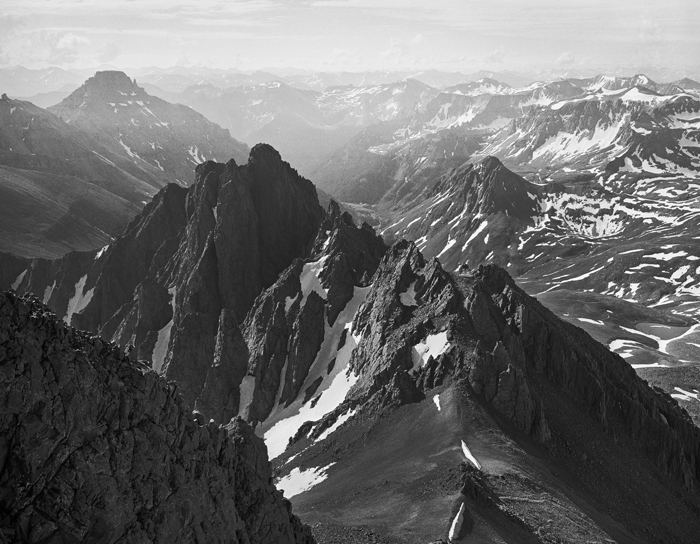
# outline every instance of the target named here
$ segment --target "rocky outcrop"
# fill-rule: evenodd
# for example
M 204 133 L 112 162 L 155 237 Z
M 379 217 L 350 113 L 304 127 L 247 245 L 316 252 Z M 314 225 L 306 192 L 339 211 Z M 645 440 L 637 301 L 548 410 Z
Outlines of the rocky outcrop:
M 164 542 L 313 543 L 310 531 L 292 515 L 290 505 L 273 486 L 264 444 L 244 421 L 235 419 L 225 427 L 205 423 L 182 402 L 177 388 L 138 363 L 132 363 L 116 345 L 65 325 L 37 301 L 0 293 L 0 440 L 0 530 L 5 540 L 16 542 Z
M 144 360 L 168 378 L 177 381 L 186 402 L 218 421 L 238 412 L 238 386 L 247 369 L 248 354 L 237 330 L 260 291 L 272 285 L 294 259 L 309 255 L 324 215 L 312 183 L 298 175 L 269 145 L 254 146 L 247 164 L 205 162 L 196 169 L 196 182 L 189 190 L 172 184 L 162 190 L 116 241 L 98 252 L 71 254 L 60 260 L 26 262 L 24 275 L 15 287 L 17 291 L 43 294 L 43 300 L 69 323 L 116 341 L 122 349 L 133 344 L 136 359 Z M 12 260 L 8 277 L 20 266 Z
M 263 421 L 276 405 L 287 406 L 298 398 L 323 342 L 341 313 L 353 298 L 358 287 L 367 287 L 387 247 L 368 224 L 357 227 L 348 213 L 341 213 L 338 204 L 332 201 L 314 244 L 313 255 L 307 262 L 297 260 L 284 272 L 273 286 L 261 293 L 248 314 L 243 325 L 243 333 L 250 352 L 248 374 L 256 380 L 251 399 L 244 409 L 245 417 L 253 423 Z M 305 403 L 311 397 L 322 380 L 321 376 L 304 393 Z
M 493 391 L 494 376 L 498 374 L 498 389 L 491 401 L 521 427 L 543 438 L 550 436 L 543 420 L 547 410 L 536 406 L 538 401 L 528 402 L 528 392 L 534 388 L 553 387 L 585 406 L 594 420 L 606 431 L 611 420 L 623 420 L 635 446 L 645 452 L 658 469 L 681 482 L 689 490 L 696 489 L 700 475 L 700 432 L 685 411 L 666 394 L 649 387 L 624 360 L 595 341 L 582 330 L 564 322 L 518 288 L 508 274 L 498 267 L 486 266 L 474 274 L 475 285 L 467 302 L 473 323 L 477 323 L 486 339 L 485 346 L 494 346 L 491 357 L 493 371 L 479 374 L 479 365 L 475 366 L 475 378 L 487 398 Z M 479 297 L 483 303 L 475 303 Z
M 386 245 L 369 224 L 363 223 L 358 229 L 349 213 L 342 212 L 335 201 L 330 201 L 326 218 L 322 224 L 317 239 L 317 250 L 327 256 L 328 261 L 320 273 L 320 280 L 327 286 L 328 314 L 328 323 L 332 324 L 340 312 L 353 296 L 353 286 L 365 286 L 369 284 L 386 250 Z
M 459 307 L 459 295 L 454 283 L 435 259 L 427 263 L 413 242 L 401 241 L 390 248 L 374 276 L 372 288 L 353 322 L 353 334 L 361 334 L 362 340 L 353 355 L 352 364 L 353 370 L 361 377 L 351 396 L 356 401 L 370 396 L 390 383 L 396 373 L 408 371 L 417 379 L 425 380 L 424 372 L 434 370 L 433 365 L 424 369 L 425 364 L 431 365 L 429 356 L 422 363 L 414 348 L 429 335 L 441 332 L 444 325 Z M 432 359 L 451 358 L 451 355 L 441 354 Z M 431 386 L 439 385 L 440 381 L 431 380 Z

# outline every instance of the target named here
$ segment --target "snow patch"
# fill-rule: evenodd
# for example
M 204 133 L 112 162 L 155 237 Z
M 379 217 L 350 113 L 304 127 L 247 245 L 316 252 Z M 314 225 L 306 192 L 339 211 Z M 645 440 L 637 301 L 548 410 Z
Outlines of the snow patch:
M 100 249 L 97 253 L 94 259 L 96 261 L 105 253 L 109 246 L 109 244 Z
M 456 239 L 448 239 L 447 243 L 443 249 L 437 256 L 438 258 L 444 254 L 452 247 L 456 244 Z
M 488 220 L 484 220 L 469 238 L 465 243 L 463 246 L 462 251 L 464 251 L 471 242 L 485 229 L 488 224 Z
M 285 302 L 285 313 L 288 312 L 291 307 L 297 299 L 298 298 L 298 294 L 293 297 L 286 297 Z
M 92 152 L 99 157 L 102 160 L 108 164 L 114 167 L 116 167 L 116 165 L 111 161 L 100 154 L 94 151 Z
M 326 438 L 352 417 L 354 416 L 357 410 L 355 409 L 341 415 L 337 418 L 336 422 L 327 429 L 318 437 L 318 441 L 322 440 Z
M 461 444 L 462 450 L 467 460 L 473 464 L 476 469 L 481 470 L 481 465 L 473 455 L 468 447 L 464 441 L 465 440 L 461 440 Z
M 94 292 L 94 287 L 85 293 L 84 294 L 84 289 L 87 279 L 87 273 L 76 283 L 74 294 L 69 301 L 66 313 L 64 320 L 67 325 L 71 325 L 73 315 L 80 312 L 87 307 L 91 300 Z
M 465 507 L 465 503 L 462 503 L 458 512 L 454 519 L 453 519 L 449 533 L 449 538 L 450 542 L 459 540 L 459 534 L 462 528 L 464 521 Z
M 302 299 L 302 304 L 310 292 L 314 291 L 325 300 L 327 299 L 327 291 L 320 282 L 319 275 L 323 268 L 328 256 L 325 256 L 314 262 L 304 264 L 300 278 L 303 298 Z
M 126 152 L 131 158 L 140 159 L 140 157 L 136 153 L 131 150 L 131 148 L 124 143 L 121 138 L 121 133 L 120 135 L 119 142 Z
M 268 455 L 271 460 L 283 453 L 287 446 L 290 438 L 294 436 L 301 425 L 308 421 L 317 421 L 337 408 L 344 400 L 350 390 L 360 378 L 351 372 L 348 367 L 353 352 L 361 339 L 360 335 L 349 334 L 352 330 L 352 319 L 368 293 L 370 287 L 361 288 L 355 287 L 353 299 L 349 302 L 340 314 L 332 327 L 327 327 L 322 344 L 311 369 L 319 367 L 325 369 L 330 361 L 335 358 L 336 362 L 334 367 L 336 374 L 328 377 L 331 381 L 329 386 L 317 395 L 313 403 L 309 402 L 301 406 L 295 414 L 278 421 L 263 435 L 268 451 Z M 340 350 L 336 349 L 344 329 L 348 330 L 346 342 Z
M 301 471 L 298 467 L 294 469 L 287 475 L 280 479 L 276 484 L 277 489 L 281 490 L 287 499 L 291 498 L 312 488 L 328 478 L 327 470 L 336 463 L 331 463 L 323 467 L 317 467 Z
M 42 301 L 44 304 L 48 304 L 49 301 L 56 286 L 56 280 L 54 280 L 53 284 L 45 289 Z
M 604 322 L 599 320 L 594 320 L 586 318 L 577 318 L 579 321 L 592 324 L 599 325 L 604 325 Z
M 699 395 L 700 395 L 697 391 L 694 393 L 689 392 L 678 387 L 674 387 L 674 390 L 678 392 L 670 395 L 679 400 L 689 401 L 693 400 L 700 401 Z
M 171 305 L 173 318 L 158 332 L 157 341 L 153 351 L 152 360 L 152 369 L 160 374 L 167 352 L 171 330 L 175 313 L 175 297 L 176 287 L 174 286 L 167 290 L 171 297 L 170 301 Z
M 24 271 L 20 273 L 14 281 L 11 286 L 12 290 L 16 291 L 19 286 L 22 282 L 27 272 L 26 268 Z
M 408 286 L 407 290 L 401 293 L 399 297 L 401 304 L 408 307 L 413 306 L 418 306 L 415 297 L 416 293 L 415 290 L 415 286 L 416 280 Z
M 412 358 L 413 366 L 412 370 L 425 365 L 430 357 L 436 358 L 447 350 L 451 345 L 447 339 L 447 333 L 444 331 L 436 334 L 428 335 L 425 340 L 413 346 L 411 354 Z
M 439 413 L 441 411 L 441 407 L 439 395 L 435 395 L 433 398 L 433 402 L 434 402 Z

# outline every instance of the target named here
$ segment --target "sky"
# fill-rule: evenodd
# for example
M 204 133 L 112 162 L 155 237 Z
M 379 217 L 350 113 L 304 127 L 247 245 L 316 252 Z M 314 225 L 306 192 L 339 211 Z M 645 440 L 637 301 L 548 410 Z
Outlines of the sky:
M 228 0 L 0 0 L 0 67 L 19 65 L 31 68 L 55 66 L 71 70 L 107 64 L 120 68 L 191 66 L 247 70 L 275 67 L 293 67 L 313 71 L 415 70 L 430 69 L 470 72 L 482 69 L 520 71 L 553 68 L 584 71 L 625 70 L 648 67 L 661 67 L 700 73 L 700 34 L 695 27 L 700 20 L 700 0 Z

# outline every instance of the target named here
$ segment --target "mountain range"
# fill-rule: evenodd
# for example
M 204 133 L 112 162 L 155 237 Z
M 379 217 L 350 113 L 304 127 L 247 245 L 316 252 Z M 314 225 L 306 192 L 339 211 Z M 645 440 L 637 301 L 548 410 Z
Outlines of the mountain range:
M 0 288 L 0 357 L 0 421 L 0 534 L 11 541 L 123 541 L 359 543 L 695 542 L 700 531 L 700 335 L 699 213 L 700 85 L 687 78 L 659 84 L 645 75 L 577 77 L 531 83 L 484 74 L 471 81 L 459 74 L 328 74 L 219 71 L 201 68 L 142 71 L 138 83 L 120 71 L 101 70 L 47 110 L 3 94 L 0 104 Z M 15 71 L 28 84 L 39 74 Z M 69 77 L 60 71 L 45 73 L 47 80 Z
M 175 382 L 181 402 L 215 425 L 240 415 L 264 438 L 276 482 L 320 540 L 342 528 L 358 542 L 383 541 L 427 542 L 438 538 L 492 542 L 692 542 L 700 529 L 697 506 L 700 430 L 672 396 L 640 379 L 630 364 L 572 324 L 565 323 L 517 286 L 505 270 L 494 265 L 452 268 L 425 257 L 415 243 L 401 240 L 389 248 L 368 224 L 358 225 L 333 202 L 324 212 L 312 183 L 298 175 L 268 144 L 253 147 L 246 164 L 205 162 L 197 167 L 195 183 L 189 189 L 172 184 L 161 190 L 119 238 L 99 251 L 71 253 L 58 260 L 26 260 L 6 255 L 0 260 L 0 285 L 38 294 L 66 324 L 102 336 L 101 345 L 122 357 L 120 365 Z M 504 241 L 529 225 L 542 197 L 531 184 L 493 158 L 476 165 L 467 164 L 436 188 L 436 196 L 456 187 L 463 191 L 447 198 L 468 216 L 502 221 L 503 227 L 488 234 Z M 19 315 L 40 315 L 43 307 L 38 300 L 11 304 L 33 304 L 34 310 L 11 310 Z M 355 527 L 371 528 L 358 536 Z M 34 411 L 42 422 L 49 415 Z

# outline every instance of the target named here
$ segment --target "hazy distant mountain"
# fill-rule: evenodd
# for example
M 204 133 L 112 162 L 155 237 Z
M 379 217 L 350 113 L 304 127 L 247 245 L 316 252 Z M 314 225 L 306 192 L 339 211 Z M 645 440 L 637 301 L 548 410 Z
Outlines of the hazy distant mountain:
M 41 93 L 26 97 L 16 96 L 12 97 L 20 100 L 30 102 L 35 105 L 44 109 L 51 107 L 59 103 L 71 94 L 75 90 L 75 86 L 70 86 L 70 88 L 66 90 L 60 90 Z
M 460 165 L 480 149 L 480 145 L 488 135 L 522 116 L 529 106 L 547 104 L 584 93 L 582 89 L 569 82 L 538 83 L 525 88 L 516 89 L 492 80 L 480 80 L 477 82 L 450 87 L 436 94 L 428 101 L 416 107 L 411 115 L 368 127 L 309 173 L 310 177 L 322 188 L 342 200 L 391 206 L 409 194 L 422 190 L 427 182 Z
M 136 77 L 139 83 L 147 83 L 161 88 L 167 92 L 180 93 L 189 87 L 197 85 L 212 85 L 222 89 L 244 85 L 255 85 L 279 80 L 280 76 L 269 72 L 257 71 L 246 73 L 235 70 L 219 70 L 202 67 L 198 68 L 181 68 L 177 67 L 168 70 L 158 69 L 144 69 L 131 71 Z
M 191 184 L 193 167 L 209 159 L 226 160 L 232 158 L 244 162 L 248 150 L 247 146 L 233 139 L 227 131 L 186 106 L 170 103 L 148 94 L 124 73 L 116 72 L 99 72 L 60 103 L 50 108 L 51 112 L 73 125 L 85 131 L 116 153 L 128 158 L 137 168 L 160 179 L 162 183 L 175 182 L 185 185 Z
M 303 173 L 307 173 L 366 126 L 379 122 L 409 117 L 437 94 L 437 90 L 415 80 L 407 80 L 394 83 L 363 87 L 343 86 L 330 88 L 323 92 L 302 89 L 280 82 L 273 82 L 256 85 L 246 85 L 222 90 L 211 85 L 201 85 L 189 88 L 172 99 L 189 106 L 229 129 L 234 136 L 253 145 L 259 142 L 269 143 L 279 149 L 290 162 Z
M 685 78 L 674 82 L 674 84 L 685 91 L 696 95 L 700 95 L 700 82 L 696 81 L 689 78 Z
M 28 69 L 21 66 L 16 66 L 12 68 L 0 68 L 0 93 L 4 93 L 11 97 L 26 97 L 41 93 L 51 92 L 76 87 L 83 81 L 80 75 L 55 67 L 36 70 Z
M 86 250 L 106 245 L 125 228 L 128 223 L 159 189 L 170 182 L 191 184 L 194 166 L 206 160 L 215 158 L 245 161 L 248 147 L 232 139 L 227 131 L 185 106 L 173 105 L 147 94 L 121 72 L 100 72 L 49 112 L 29 103 L 4 97 L 0 103 L 0 201 L 0 218 L 3 234 L 0 249 L 25 256 L 57 257 L 71 250 Z
M 643 87 L 622 88 L 618 90 L 603 88 L 581 97 L 557 102 L 532 109 L 490 138 L 482 153 L 497 156 L 506 163 L 523 170 L 537 172 L 541 180 L 556 179 L 573 172 L 590 178 L 600 175 L 606 179 L 615 174 L 620 184 L 622 178 L 633 176 L 657 177 L 661 175 L 700 177 L 700 100 L 686 93 L 671 95 L 661 95 Z
M 137 212 L 162 186 L 160 179 L 134 167 L 133 163 L 114 153 L 89 135 L 30 103 L 2 97 L 0 107 L 0 250 L 27 256 L 57 257 L 71 250 L 85 250 L 103 246 L 123 230 Z

